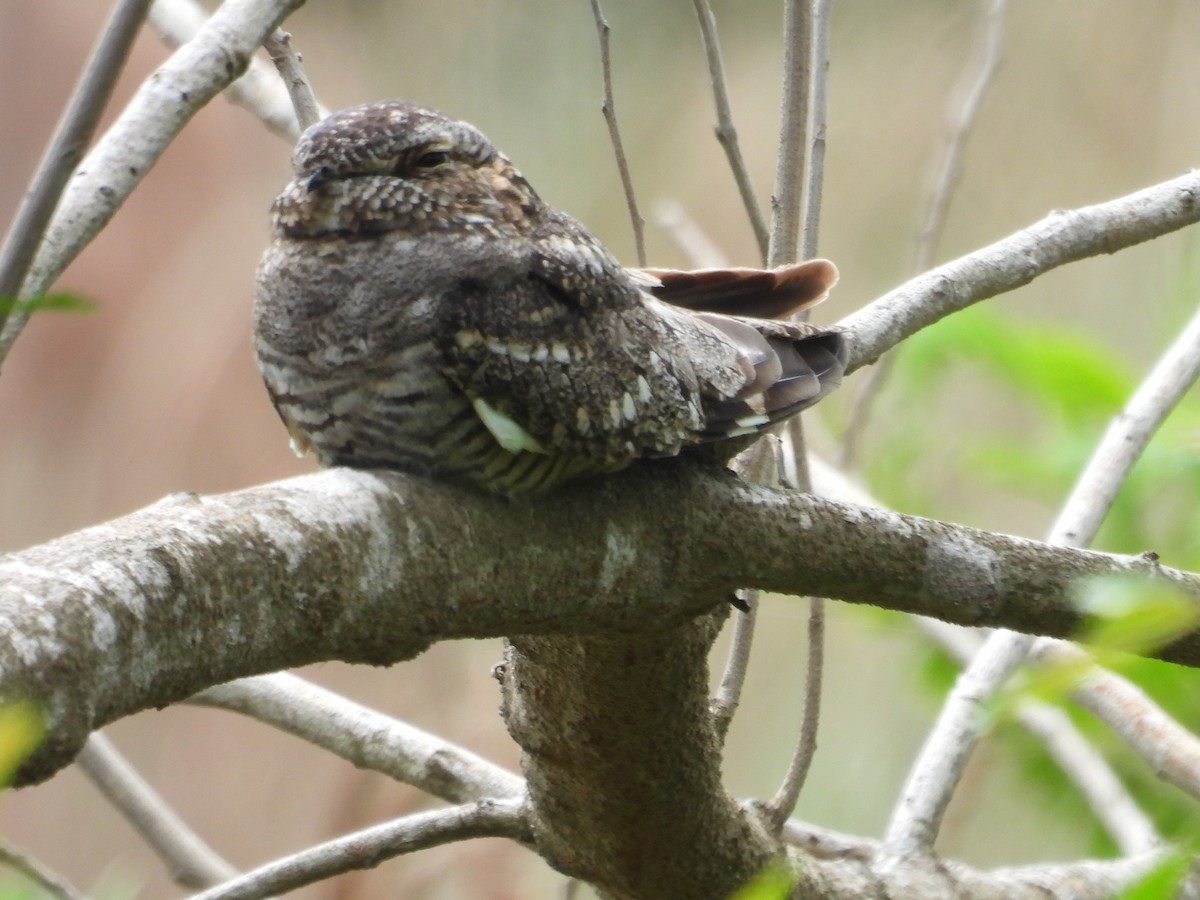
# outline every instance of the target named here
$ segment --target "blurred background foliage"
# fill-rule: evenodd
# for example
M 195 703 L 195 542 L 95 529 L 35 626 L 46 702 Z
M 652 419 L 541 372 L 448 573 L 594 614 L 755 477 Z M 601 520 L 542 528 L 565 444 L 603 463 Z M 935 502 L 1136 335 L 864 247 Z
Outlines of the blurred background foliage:
M 294 458 L 255 373 L 248 337 L 254 266 L 266 239 L 266 208 L 287 176 L 287 148 L 242 111 L 219 99 L 195 119 L 101 236 L 56 286 L 96 301 L 90 315 L 39 314 L 16 345 L 0 379 L 0 551 L 21 548 L 138 508 L 174 490 L 225 491 L 309 470 Z M 1067 268 L 932 327 L 904 345 L 858 453 L 863 483 L 896 509 L 1042 537 L 1100 434 L 1200 298 L 1195 229 Z M 947 260 L 1030 224 L 1051 210 L 1099 202 L 1173 176 L 1197 164 L 1200 7 L 1190 0 L 1010 0 L 1002 63 L 966 149 L 963 173 L 935 259 Z M 309 4 L 288 22 L 321 100 L 332 108 L 401 95 L 475 122 L 517 163 L 547 200 L 584 220 L 621 258 L 633 262 L 631 233 L 602 119 L 596 37 L 588 3 L 557 0 L 351 0 Z M 837 0 L 832 31 L 827 166 L 820 252 L 839 263 L 843 279 L 816 319 L 833 322 L 907 278 L 927 187 L 974 37 L 979 5 L 966 0 Z M 109 729 L 115 742 L 217 850 L 242 868 L 428 803 L 421 796 L 254 724 L 216 711 L 175 708 L 134 717 Z M 654 219 L 660 203 L 676 202 L 735 264 L 755 264 L 758 256 L 713 130 L 712 102 L 691 2 L 607 0 L 618 111 L 655 266 L 688 266 L 688 255 Z M 803 819 L 876 836 L 955 669 L 899 615 L 833 604 L 821 745 L 798 812 Z M 1026 735 L 1003 722 L 975 758 L 950 810 L 940 850 L 984 867 L 1072 857 L 1111 850 L 1072 788 Z M 99 0 L 0 4 L 0 117 L 5 123 L 0 213 L 10 217 L 110 4 Z M 0 832 L 100 896 L 174 896 L 160 865 L 74 769 L 0 801 Z M 388 671 L 325 664 L 305 675 L 515 767 L 489 668 L 500 656 L 496 642 L 455 643 Z M 737 795 L 769 796 L 785 767 L 801 708 L 805 609 L 798 599 L 766 598 L 745 700 L 728 744 L 728 784 Z M 1171 565 L 1200 569 L 1196 532 L 1200 409 L 1193 395 L 1182 404 L 1137 467 L 1095 546 L 1131 554 L 1153 548 Z M 442 848 L 301 892 L 297 897 L 520 898 L 558 896 L 562 880 L 529 854 L 496 840 Z M 779 98 L 781 8 L 776 0 L 715 0 L 736 124 L 761 199 L 770 198 Z M 1195 836 L 1197 804 L 1166 786 L 1083 714 L 1072 715 L 1107 751 L 1168 835 Z M 1196 672 L 1135 661 L 1126 669 L 1175 716 L 1200 729 Z M 863 373 L 807 418 L 817 450 L 834 457 Z M 166 55 L 147 32 L 122 82 L 121 103 Z

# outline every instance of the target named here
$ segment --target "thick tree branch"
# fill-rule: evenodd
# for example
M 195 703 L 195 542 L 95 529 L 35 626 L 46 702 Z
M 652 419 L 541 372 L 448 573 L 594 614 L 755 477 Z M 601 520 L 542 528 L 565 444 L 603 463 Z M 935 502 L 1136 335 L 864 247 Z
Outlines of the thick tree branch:
M 758 818 L 744 812 L 725 792 L 721 781 L 718 727 L 708 710 L 707 656 L 727 609 L 672 628 L 639 635 L 557 635 L 512 637 L 504 671 L 504 713 L 511 734 L 521 747 L 538 850 L 555 868 L 594 884 L 608 900 L 660 897 L 728 897 L 766 865 L 777 850 Z
M 548 499 L 512 503 L 397 474 L 334 470 L 222 496 L 176 495 L 129 516 L 0 559 L 0 695 L 29 697 L 47 714 L 51 733 L 20 774 L 21 782 L 43 780 L 75 756 L 90 731 L 134 711 L 178 701 L 215 683 L 327 659 L 386 664 L 413 657 L 436 640 L 516 634 L 646 633 L 680 625 L 744 584 L 784 593 L 815 594 L 924 614 L 963 624 L 999 626 L 1052 636 L 1069 636 L 1079 618 L 1071 594 L 1080 577 L 1138 573 L 1166 580 L 1200 600 L 1200 578 L 1141 559 L 1079 550 L 744 483 L 709 466 L 671 460 L 561 490 Z M 1159 651 L 1163 659 L 1200 665 L 1200 635 L 1192 634 Z
M 1200 221 L 1200 169 L 1111 201 L 1068 211 L 1056 211 L 1040 221 L 997 242 L 920 275 L 842 320 L 839 324 L 852 334 L 848 372 L 870 363 L 904 339 L 944 317 L 974 303 L 1023 286 L 1053 268 L 1098 254 L 1111 253 L 1158 237 Z

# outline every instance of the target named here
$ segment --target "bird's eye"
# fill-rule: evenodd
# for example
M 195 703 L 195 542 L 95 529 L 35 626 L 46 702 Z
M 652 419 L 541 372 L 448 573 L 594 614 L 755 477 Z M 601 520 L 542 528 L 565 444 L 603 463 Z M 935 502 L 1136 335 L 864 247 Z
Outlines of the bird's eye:
M 433 169 L 450 162 L 450 156 L 449 152 L 442 150 L 431 150 L 423 153 L 414 160 L 412 165 L 416 169 Z

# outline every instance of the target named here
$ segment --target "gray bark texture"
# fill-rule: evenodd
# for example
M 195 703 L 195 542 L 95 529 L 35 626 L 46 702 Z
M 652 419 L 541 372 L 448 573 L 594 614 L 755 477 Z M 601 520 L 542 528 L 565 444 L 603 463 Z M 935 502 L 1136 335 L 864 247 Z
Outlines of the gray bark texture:
M 49 735 L 19 773 L 20 784 L 45 780 L 73 759 L 92 730 L 139 710 L 164 706 L 233 679 L 323 660 L 389 664 L 410 658 L 440 639 L 511 635 L 501 677 L 507 726 L 521 748 L 534 846 L 555 868 L 593 883 L 609 898 L 724 898 L 786 849 L 753 806 L 741 806 L 726 794 L 720 780 L 721 742 L 709 705 L 706 654 L 729 609 L 724 600 L 738 585 L 839 598 L 970 623 L 1067 636 L 1079 620 L 1071 595 L 1083 577 L 1134 573 L 1169 582 L 1200 601 L 1200 578 L 1150 560 L 1077 550 L 745 483 L 715 466 L 674 460 L 568 488 L 545 500 L 506 501 L 398 474 L 334 470 L 222 496 L 175 495 L 126 517 L 0 559 L 0 694 L 29 700 L 46 713 Z M 1087 885 L 1077 896 L 1109 896 L 1135 862 L 986 874 L 920 860 L 882 862 L 872 854 L 820 853 L 816 846 L 790 849 L 797 896 L 1036 896 L 1046 878 Z M 1160 653 L 1186 665 L 1200 661 L 1200 642 L 1190 634 Z

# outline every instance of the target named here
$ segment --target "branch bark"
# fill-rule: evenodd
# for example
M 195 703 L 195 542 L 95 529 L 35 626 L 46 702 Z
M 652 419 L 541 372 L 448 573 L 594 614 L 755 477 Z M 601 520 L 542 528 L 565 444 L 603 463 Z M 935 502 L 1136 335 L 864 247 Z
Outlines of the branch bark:
M 24 297 L 43 293 L 75 257 L 97 235 L 191 117 L 245 71 L 262 40 L 304 0 L 226 0 L 193 39 L 176 51 L 140 88 L 128 105 L 71 176 L 19 294 Z M 18 336 L 29 315 L 16 313 L 8 317 L 0 334 L 0 361 Z
M 1135 573 L 1169 581 L 1200 601 L 1200 577 L 1141 559 L 1073 549 L 741 482 L 728 474 L 691 461 L 666 461 L 562 490 L 549 499 L 509 502 L 397 474 L 333 470 L 218 497 L 176 495 L 129 516 L 0 559 L 0 695 L 32 699 L 48 716 L 49 737 L 19 773 L 21 784 L 46 779 L 76 755 L 90 731 L 133 712 L 175 702 L 216 683 L 323 660 L 389 664 L 412 657 L 437 640 L 519 634 L 647 634 L 682 625 L 744 584 L 792 594 L 815 594 L 928 615 L 961 624 L 997 626 L 1051 636 L 1069 636 L 1079 617 L 1070 594 L 1080 577 Z M 1163 659 L 1200 665 L 1200 635 L 1191 634 L 1158 652 Z
M 853 337 L 847 372 L 871 363 L 904 339 L 944 317 L 974 303 L 1016 289 L 1058 266 L 1101 254 L 1109 254 L 1164 235 L 1200 221 L 1200 169 L 1105 203 L 1064 211 L 1056 211 L 1036 223 L 994 243 L 920 275 L 839 322 Z
M 739 807 L 725 792 L 721 781 L 718 725 L 708 710 L 707 655 L 728 609 L 722 606 L 717 612 L 673 628 L 636 635 L 553 635 L 512 637 L 506 657 L 504 713 L 510 732 L 521 748 L 533 814 L 533 829 L 539 852 L 556 868 L 595 885 L 608 900 L 656 897 L 728 897 L 770 862 L 777 850 L 762 823 Z

